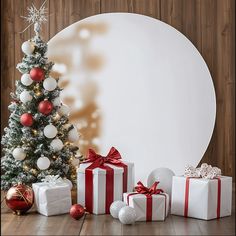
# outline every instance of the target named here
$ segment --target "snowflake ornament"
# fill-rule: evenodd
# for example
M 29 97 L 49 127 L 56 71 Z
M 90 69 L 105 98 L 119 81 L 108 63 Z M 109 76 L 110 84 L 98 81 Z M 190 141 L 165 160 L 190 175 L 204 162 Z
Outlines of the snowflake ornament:
M 47 10 L 45 6 L 45 3 L 48 1 L 46 0 L 45 0 L 39 9 L 36 8 L 34 4 L 32 4 L 32 6 L 27 8 L 28 12 L 28 16 L 24 17 L 25 16 L 21 16 L 30 24 L 22 31 L 22 33 L 26 30 L 32 25 L 34 24 L 34 30 L 37 36 L 38 36 L 41 28 L 42 23 L 47 22 Z

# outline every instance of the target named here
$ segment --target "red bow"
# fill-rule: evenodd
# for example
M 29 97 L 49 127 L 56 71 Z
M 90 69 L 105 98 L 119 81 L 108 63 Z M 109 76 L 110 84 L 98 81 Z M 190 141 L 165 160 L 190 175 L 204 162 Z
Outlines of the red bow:
M 93 162 L 93 163 L 96 167 L 103 166 L 104 163 L 107 163 L 115 165 L 122 163 L 120 159 L 121 159 L 121 156 L 117 149 L 116 149 L 113 147 L 112 147 L 107 155 L 108 156 L 103 156 L 99 154 L 95 153 L 95 151 L 91 149 L 88 150 L 88 154 L 87 159 L 83 162 L 85 163 L 89 162 Z
M 136 188 L 135 186 L 135 191 L 139 193 L 151 196 L 151 195 L 155 194 L 159 194 L 165 192 L 161 189 L 157 189 L 157 184 L 158 186 L 159 182 L 154 182 L 152 186 L 149 188 L 144 186 L 140 180 L 137 184 Z
M 110 167 L 108 165 L 104 165 L 104 163 L 108 163 L 124 169 L 123 176 L 123 192 L 127 192 L 127 185 L 128 181 L 127 176 L 128 169 L 127 165 L 122 162 L 120 153 L 113 147 L 112 147 L 106 157 L 100 155 L 96 153 L 91 149 L 89 149 L 87 159 L 83 162 L 86 163 L 90 162 L 91 164 L 86 168 L 85 173 L 85 203 L 86 207 L 89 212 L 93 212 L 93 169 L 97 168 L 101 168 L 106 170 L 106 201 L 105 199 L 106 207 L 106 213 L 108 214 L 111 203 L 114 201 L 114 170 Z

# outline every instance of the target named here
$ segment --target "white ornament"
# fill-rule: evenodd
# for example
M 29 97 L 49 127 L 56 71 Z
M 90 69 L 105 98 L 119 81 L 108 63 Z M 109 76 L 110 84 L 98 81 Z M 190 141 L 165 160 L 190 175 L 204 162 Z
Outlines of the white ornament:
M 50 145 L 53 149 L 53 150 L 57 152 L 58 151 L 62 150 L 63 146 L 64 146 L 62 141 L 59 139 L 57 138 L 53 140 L 52 141 Z
M 21 83 L 26 86 L 28 86 L 32 84 L 33 82 L 33 81 L 30 76 L 29 74 L 23 74 L 21 77 Z
M 114 201 L 110 206 L 110 213 L 114 218 L 118 218 L 119 212 L 121 209 L 122 208 L 128 205 L 124 202 L 122 201 Z
M 22 45 L 21 47 L 23 52 L 24 53 L 28 55 L 32 55 L 34 51 L 35 47 L 34 44 L 29 41 L 25 41 Z
M 32 100 L 32 96 L 31 96 L 30 92 L 29 92 L 25 90 L 22 92 L 21 91 L 20 97 L 20 101 L 25 104 L 26 103 Z
M 169 196 L 171 196 L 172 182 L 172 177 L 175 175 L 173 171 L 167 168 L 157 168 L 150 173 L 148 177 L 148 181 L 147 181 L 149 188 L 155 181 L 159 181 L 160 182 L 158 185 L 158 189 L 162 189 L 164 192 L 169 194 Z
M 70 111 L 69 107 L 63 104 L 59 109 L 58 111 L 59 115 L 62 115 L 60 116 L 64 115 L 68 116 L 70 112 Z
M 52 102 L 55 108 L 56 107 L 61 105 L 61 101 L 60 97 L 58 97 L 54 99 L 53 98 Z
M 126 207 L 121 208 L 118 215 L 120 222 L 124 224 L 133 224 L 135 222 L 136 218 L 136 213 L 134 209 L 135 208 L 133 208 L 129 206 L 124 206 Z
M 68 133 L 68 140 L 71 142 L 77 142 L 79 139 L 79 135 L 76 129 L 75 128 L 71 129 Z
M 50 161 L 47 157 L 41 156 L 37 161 L 37 165 L 40 170 L 44 170 L 48 169 L 50 165 Z
M 16 148 L 12 151 L 14 152 L 12 153 L 14 158 L 17 160 L 21 160 L 20 161 L 25 159 L 26 155 L 26 154 L 22 148 Z
M 48 78 L 46 78 L 43 82 L 43 86 L 45 90 L 49 91 L 53 91 L 57 86 L 57 82 L 54 78 L 50 77 Z
M 48 138 L 53 138 L 57 135 L 57 131 L 58 132 L 56 127 L 55 126 L 50 124 L 51 125 L 47 125 L 44 129 L 44 135 Z

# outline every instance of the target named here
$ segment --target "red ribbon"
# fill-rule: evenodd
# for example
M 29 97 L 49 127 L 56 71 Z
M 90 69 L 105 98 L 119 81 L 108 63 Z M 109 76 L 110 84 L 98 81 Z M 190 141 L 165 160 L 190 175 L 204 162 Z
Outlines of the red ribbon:
M 217 178 L 218 182 L 218 189 L 217 193 L 218 191 L 217 196 L 217 218 L 220 218 L 220 214 L 221 202 L 221 179 L 219 178 Z
M 98 167 L 106 170 L 106 201 L 105 199 L 106 207 L 106 211 L 107 215 L 109 212 L 109 208 L 114 198 L 114 170 L 110 167 L 106 165 L 103 165 L 106 163 L 114 165 L 119 167 L 123 167 L 124 170 L 123 175 L 123 192 L 127 192 L 127 165 L 126 165 L 120 160 L 121 156 L 119 152 L 113 147 L 112 147 L 106 157 L 100 155 L 96 153 L 91 149 L 89 149 L 87 159 L 82 163 L 86 163 L 91 162 L 93 163 L 85 169 L 85 205 L 88 212 L 92 212 L 93 210 L 93 169 L 98 168 Z
M 127 195 L 127 202 L 129 206 L 129 197 L 136 194 L 144 194 L 146 197 L 147 198 L 146 203 L 146 220 L 148 221 L 152 221 L 152 196 L 153 194 L 157 194 L 164 195 L 165 197 L 165 217 L 166 215 L 166 195 L 161 193 L 165 192 L 161 189 L 157 189 L 157 184 L 158 186 L 159 182 L 154 182 L 154 183 L 150 188 L 146 187 L 140 181 L 136 184 L 138 185 L 135 187 L 136 192 L 135 193 L 131 193 Z
M 192 177 L 188 177 L 186 178 L 185 191 L 185 197 L 184 212 L 184 216 L 187 217 L 188 217 L 188 213 L 189 199 L 189 192 L 190 178 Z M 221 180 L 220 178 L 216 178 L 218 182 L 217 189 L 217 207 L 216 211 L 217 215 L 217 218 L 220 218 L 221 199 Z
M 141 194 L 150 195 L 150 196 L 154 194 L 159 194 L 165 192 L 161 189 L 157 189 L 157 184 L 158 186 L 159 182 L 154 182 L 152 186 L 149 188 L 144 186 L 140 180 L 137 184 L 136 188 L 135 186 L 135 191 Z
M 188 209 L 189 195 L 189 187 L 190 179 L 188 176 L 186 179 L 185 194 L 185 203 L 184 212 L 184 216 L 187 217 L 188 215 Z

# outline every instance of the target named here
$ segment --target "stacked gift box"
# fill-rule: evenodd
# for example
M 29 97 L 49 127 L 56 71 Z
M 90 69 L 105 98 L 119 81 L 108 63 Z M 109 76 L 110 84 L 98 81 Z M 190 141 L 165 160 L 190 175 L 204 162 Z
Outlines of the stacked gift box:
M 155 182 L 150 188 L 146 187 L 140 182 L 138 182 L 138 184 L 135 188 L 136 192 L 126 193 L 124 193 L 124 200 L 127 205 L 132 207 L 135 209 L 137 216 L 136 221 L 164 221 L 168 214 L 169 206 L 169 195 L 162 190 L 157 188 L 158 182 Z
M 225 176 L 221 176 L 221 171 L 217 168 L 206 164 L 202 164 L 201 168 L 188 167 L 186 168 L 184 176 L 174 176 L 172 183 L 172 193 L 171 214 L 184 216 L 207 220 L 218 218 L 231 215 L 232 195 L 232 177 Z
M 88 157 L 85 163 L 80 164 L 78 171 L 78 203 L 86 207 L 86 211 L 96 214 L 109 214 L 109 209 L 112 202 L 116 200 L 122 200 L 124 192 L 132 191 L 134 186 L 134 163 L 125 162 L 121 161 L 121 156 L 119 152 L 113 147 L 110 151 L 106 157 L 96 154 L 93 150 L 89 149 Z

